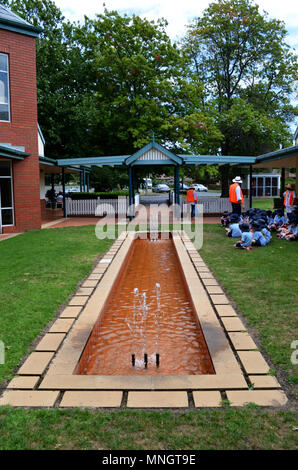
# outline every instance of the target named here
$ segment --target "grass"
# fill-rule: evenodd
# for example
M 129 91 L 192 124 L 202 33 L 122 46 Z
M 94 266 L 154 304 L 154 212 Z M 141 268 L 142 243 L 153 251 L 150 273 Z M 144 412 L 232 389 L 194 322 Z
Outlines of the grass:
M 258 208 L 266 210 L 273 210 L 273 207 L 274 203 L 273 198 L 253 198 L 252 203 L 252 207 L 254 208 Z
M 298 305 L 297 284 L 298 279 L 297 262 L 298 244 L 277 239 L 274 233 L 273 238 L 268 247 L 256 248 L 249 252 L 238 250 L 233 247 L 234 241 L 224 235 L 224 231 L 220 226 L 204 225 L 204 243 L 201 254 L 222 284 L 228 294 L 235 300 L 237 307 L 247 320 L 249 325 L 255 328 L 260 336 L 262 347 L 270 356 L 275 365 L 280 367 L 287 373 L 289 382 L 298 382 L 297 367 L 291 363 L 290 358 L 292 353 L 291 344 L 298 336 L 297 329 L 297 309 Z
M 42 330 L 54 316 L 60 305 L 66 304 L 71 294 L 75 291 L 77 283 L 88 274 L 98 254 L 106 251 L 111 243 L 111 240 L 98 240 L 94 235 L 94 227 L 78 227 L 69 229 L 55 229 L 29 232 L 1 242 L 0 247 L 0 339 L 5 345 L 5 364 L 0 366 L 0 384 L 17 365 L 21 357 L 28 353 L 28 347 Z
M 177 413 L 170 411 L 136 411 L 106 412 L 76 409 L 70 410 L 26 410 L 4 407 L 0 408 L 0 448 L 10 450 L 32 449 L 36 450 L 55 449 L 71 450 L 75 449 L 94 450 L 180 450 L 197 450 L 212 449 L 216 450 L 239 449 L 293 449 L 295 445 L 295 417 L 293 413 L 280 411 L 274 414 L 249 406 L 243 409 L 208 410 L 192 411 Z
M 294 449 L 297 444 L 296 417 L 294 410 L 265 409 L 250 405 L 242 409 L 233 408 L 189 410 L 185 412 L 167 411 L 142 411 L 122 410 L 110 412 L 101 410 L 17 409 L 9 407 L 0 407 L 0 449 L 155 449 L 160 450 L 174 449 Z M 108 249 L 111 242 L 107 240 L 97 240 L 94 235 L 94 227 L 75 227 L 30 232 L 0 243 L 0 338 L 6 345 L 6 363 L 0 366 L 0 383 L 12 376 L 22 357 L 28 353 L 30 344 L 54 316 L 59 306 L 66 303 L 76 288 L 78 282 L 88 274 L 97 256 Z M 232 249 L 233 242 L 225 237 L 222 229 L 214 225 L 204 225 L 205 241 L 201 253 L 224 287 L 237 303 L 237 307 L 260 336 L 263 350 L 268 354 L 273 362 L 273 368 L 284 371 L 292 389 L 297 367 L 290 363 L 291 341 L 297 337 L 295 318 L 295 306 L 297 273 L 295 260 L 298 245 L 280 241 L 275 238 L 269 247 L 256 249 L 248 253 Z

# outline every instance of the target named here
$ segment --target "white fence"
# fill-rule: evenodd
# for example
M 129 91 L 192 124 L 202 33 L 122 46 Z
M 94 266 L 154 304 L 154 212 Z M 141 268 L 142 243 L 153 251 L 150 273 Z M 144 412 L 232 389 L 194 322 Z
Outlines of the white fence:
M 225 211 L 229 211 L 230 212 L 232 211 L 232 207 L 229 198 L 209 197 L 211 198 L 205 197 L 201 197 L 203 198 L 199 198 L 199 204 L 203 204 L 203 212 L 207 214 L 208 213 L 221 214 Z M 244 198 L 244 209 L 245 211 L 249 209 L 249 198 Z M 187 211 L 187 207 L 185 207 L 190 205 L 183 200 L 183 211 Z
M 112 214 L 126 215 L 129 207 L 129 197 L 120 197 L 116 199 L 103 199 L 73 200 L 70 198 L 66 198 L 66 214 L 72 216 L 70 215 L 84 216 L 88 215 L 93 216 L 114 215 Z M 210 213 L 219 214 L 223 213 L 225 211 L 231 211 L 232 209 L 228 198 L 210 197 L 204 197 L 199 198 L 199 204 L 203 204 L 203 212 L 206 214 Z M 186 203 L 184 198 L 181 198 L 182 208 L 184 213 L 190 211 L 190 205 Z M 139 194 L 135 194 L 135 208 L 140 204 L 140 198 Z M 244 198 L 245 204 L 244 210 L 249 210 L 249 198 Z M 173 203 L 173 195 L 170 193 L 170 202 Z
M 207 214 L 210 213 L 221 214 L 225 211 L 232 211 L 232 207 L 230 201 L 229 203 L 229 198 L 211 197 L 205 196 L 199 197 L 199 204 L 203 204 L 203 212 Z M 182 205 L 184 213 L 190 211 L 190 204 L 186 203 L 185 198 L 180 196 L 180 201 Z M 249 210 L 249 198 L 244 198 L 244 204 L 245 202 L 244 210 Z M 170 197 L 170 203 L 172 204 L 174 201 L 174 194 L 171 190 Z
M 103 199 L 99 198 L 95 199 L 77 200 L 73 200 L 70 198 L 66 198 L 66 215 L 82 215 L 99 216 L 117 214 L 123 215 L 127 214 L 127 212 L 129 205 L 129 197 L 119 197 L 116 199 Z M 139 206 L 139 194 L 135 194 L 135 207 Z

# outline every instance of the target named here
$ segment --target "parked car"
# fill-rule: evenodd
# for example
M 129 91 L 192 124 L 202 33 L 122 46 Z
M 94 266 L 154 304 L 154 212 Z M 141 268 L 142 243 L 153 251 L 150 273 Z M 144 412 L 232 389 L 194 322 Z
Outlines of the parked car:
M 146 185 L 150 190 L 152 187 L 152 179 L 150 178 L 143 178 L 143 187 L 146 188 Z
M 188 190 L 190 187 L 188 185 L 184 184 L 181 184 L 180 182 L 180 190 Z
M 195 189 L 198 191 L 202 191 L 207 192 L 208 190 L 209 189 L 205 186 L 201 184 L 194 184 Z
M 66 193 L 80 192 L 80 188 L 78 187 L 67 187 L 65 190 Z
M 153 190 L 156 192 L 168 192 L 170 191 L 170 187 L 166 184 L 158 184 L 154 186 Z

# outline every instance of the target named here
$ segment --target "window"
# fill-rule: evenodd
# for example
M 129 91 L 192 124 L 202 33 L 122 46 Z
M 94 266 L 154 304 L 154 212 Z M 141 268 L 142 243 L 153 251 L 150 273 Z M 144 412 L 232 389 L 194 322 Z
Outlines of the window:
M 10 121 L 10 114 L 9 93 L 9 74 L 8 55 L 0 52 L 0 121 Z
M 13 200 L 12 180 L 11 161 L 0 161 L 0 222 L 2 226 L 14 225 Z

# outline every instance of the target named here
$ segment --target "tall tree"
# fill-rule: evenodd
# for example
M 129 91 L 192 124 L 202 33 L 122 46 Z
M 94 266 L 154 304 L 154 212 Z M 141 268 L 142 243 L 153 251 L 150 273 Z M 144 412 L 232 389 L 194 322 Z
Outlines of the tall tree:
M 297 113 L 297 109 L 290 103 L 290 96 L 293 91 L 297 77 L 297 59 L 285 42 L 287 33 L 283 22 L 269 18 L 267 13 L 260 13 L 258 6 L 249 0 L 220 0 L 210 4 L 201 17 L 197 18 L 189 25 L 187 33 L 183 41 L 183 49 L 189 65 L 190 74 L 196 79 L 205 80 L 205 100 L 213 103 L 217 111 L 217 124 L 223 136 L 221 144 L 222 153 L 226 155 L 257 155 L 290 144 L 291 138 L 288 124 Z M 227 194 L 228 173 L 227 168 L 222 169 L 223 186 L 223 195 Z
M 96 106 L 94 110 L 92 132 L 97 138 L 97 144 L 101 144 L 104 152 L 123 153 L 129 154 L 149 141 L 154 133 L 156 139 L 166 145 L 183 150 L 196 147 L 206 151 L 217 145 L 221 137 L 214 123 L 212 112 L 207 112 L 204 108 L 202 86 L 198 81 L 189 82 L 184 72 L 184 62 L 178 47 L 171 42 L 165 31 L 166 22 L 162 19 L 156 22 L 150 22 L 135 15 L 131 17 L 107 11 L 93 20 L 86 18 L 84 26 L 77 29 L 78 39 L 82 46 L 82 53 L 85 61 L 89 63 L 94 76 L 93 82 L 96 90 Z M 96 145 L 96 138 L 92 140 Z

